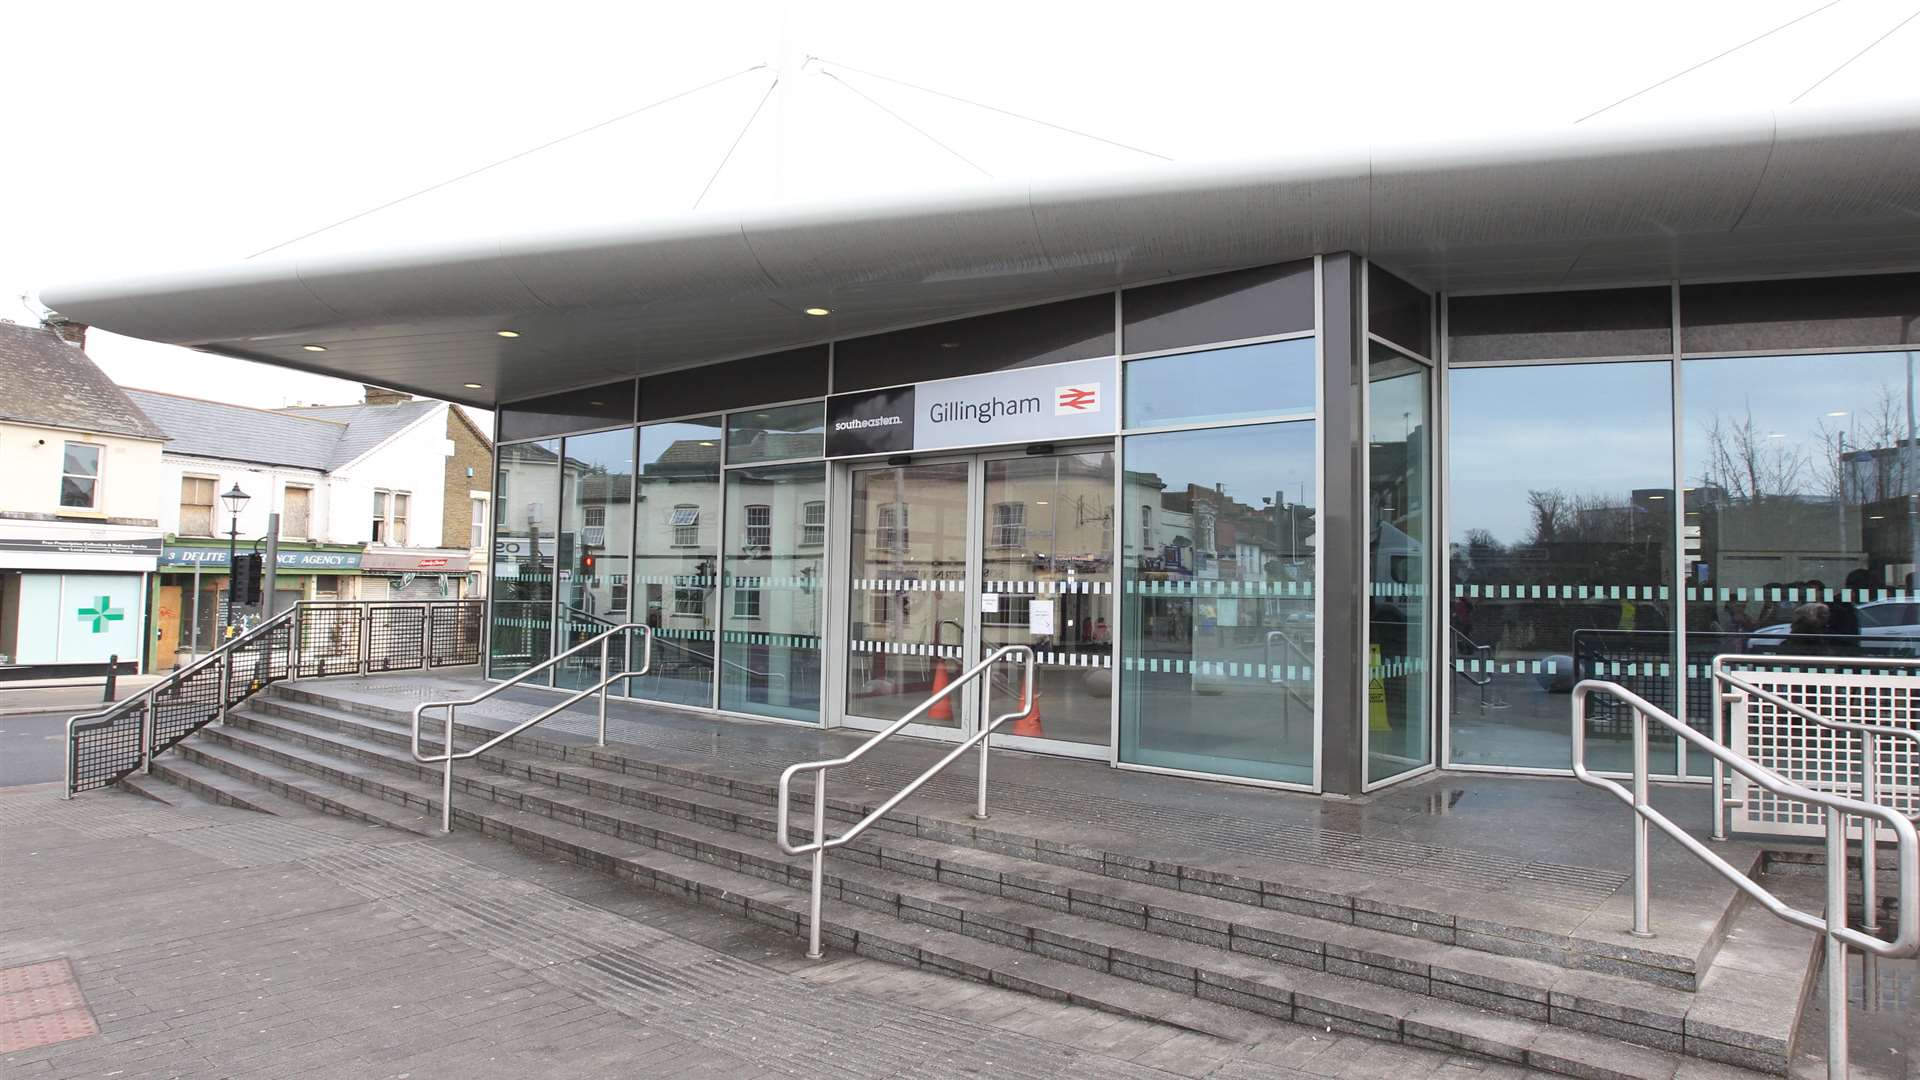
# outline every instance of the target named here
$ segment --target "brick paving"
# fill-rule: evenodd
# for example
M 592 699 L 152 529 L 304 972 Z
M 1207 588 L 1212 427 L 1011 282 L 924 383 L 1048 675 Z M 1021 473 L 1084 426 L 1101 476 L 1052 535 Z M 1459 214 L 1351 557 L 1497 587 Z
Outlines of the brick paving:
M 473 836 L 433 840 L 322 816 L 273 817 L 220 807 L 172 809 L 118 792 L 60 801 L 52 787 L 0 790 L 0 969 L 34 966 L 47 978 L 69 964 L 97 1032 L 0 1054 L 0 1075 L 10 1077 L 563 1077 L 620 1074 L 663 1078 L 852 1077 L 1162 1078 L 1176 1076 L 1503 1080 L 1523 1069 L 1300 1027 L 1253 1046 L 852 956 L 808 963 L 789 937 Z

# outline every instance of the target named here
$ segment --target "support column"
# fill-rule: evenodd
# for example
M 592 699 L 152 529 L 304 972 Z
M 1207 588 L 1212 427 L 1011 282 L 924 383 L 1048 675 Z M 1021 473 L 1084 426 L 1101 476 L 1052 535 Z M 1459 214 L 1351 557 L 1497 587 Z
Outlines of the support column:
M 1364 361 L 1358 328 L 1361 261 L 1349 252 L 1322 257 L 1321 304 L 1319 315 L 1323 397 L 1321 415 L 1323 481 L 1316 527 L 1322 579 L 1319 674 L 1322 720 L 1320 764 L 1322 788 L 1329 794 L 1358 795 L 1363 787 L 1362 725 L 1366 720 L 1366 659 L 1363 646 L 1366 612 L 1365 515 L 1367 506 L 1362 458 Z

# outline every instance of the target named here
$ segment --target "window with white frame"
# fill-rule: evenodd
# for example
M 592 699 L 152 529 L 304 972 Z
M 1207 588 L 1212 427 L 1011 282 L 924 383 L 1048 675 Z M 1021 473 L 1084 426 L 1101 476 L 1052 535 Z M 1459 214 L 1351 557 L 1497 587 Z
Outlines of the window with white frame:
M 395 492 L 392 499 L 391 544 L 395 546 L 406 546 L 409 541 L 409 528 L 410 494 L 403 492 Z
M 749 548 L 770 548 L 772 539 L 771 506 L 764 504 L 752 504 L 745 506 L 745 527 L 744 544 Z
M 999 548 L 1021 548 L 1026 544 L 1026 504 L 1022 502 L 1000 502 L 993 505 L 990 545 Z
M 216 480 L 210 477 L 184 476 L 181 485 L 179 525 L 179 536 L 209 537 L 213 536 L 215 505 Z
M 389 534 L 388 521 L 390 493 L 384 490 L 376 490 L 373 495 L 371 542 L 376 545 L 386 543 Z
M 891 594 L 880 592 L 870 593 L 869 600 L 869 625 L 883 627 L 891 624 L 893 607 Z
M 876 509 L 876 523 L 873 532 L 874 546 L 897 551 L 908 546 L 909 524 L 908 504 L 901 502 L 881 503 Z
M 803 508 L 802 531 L 801 541 L 802 545 L 816 546 L 823 545 L 826 537 L 827 504 L 823 501 L 816 500 L 807 502 Z
M 628 610 L 630 581 L 629 575 L 622 573 L 610 574 L 610 613 L 624 613 Z
M 93 510 L 98 508 L 100 471 L 103 448 L 99 445 L 70 441 L 64 443 L 59 504 L 62 508 Z
M 693 504 L 679 504 L 672 509 L 669 523 L 672 530 L 672 546 L 686 548 L 699 547 L 699 530 L 700 508 Z
M 289 486 L 284 489 L 281 528 L 281 536 L 303 539 L 310 537 L 311 501 L 312 489 L 299 486 Z
M 739 619 L 761 619 L 762 603 L 762 592 L 758 589 L 737 588 L 733 595 L 733 617 Z
M 1153 513 L 1151 505 L 1143 505 L 1140 507 L 1141 513 L 1141 552 L 1146 553 L 1152 551 L 1154 547 L 1153 540 Z
M 470 542 L 469 546 L 471 550 L 481 550 L 486 547 L 487 535 L 487 517 L 488 499 L 477 497 L 470 497 L 471 511 Z
M 703 617 L 705 613 L 705 590 L 695 587 L 676 587 L 674 591 L 673 612 L 675 616 L 694 617 Z

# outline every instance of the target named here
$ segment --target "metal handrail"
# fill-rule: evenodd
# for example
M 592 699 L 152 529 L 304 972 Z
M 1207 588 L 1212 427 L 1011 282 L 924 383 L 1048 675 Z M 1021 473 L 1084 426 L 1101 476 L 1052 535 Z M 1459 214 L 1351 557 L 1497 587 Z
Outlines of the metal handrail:
M 1470 670 L 1456 667 L 1456 673 L 1467 680 L 1470 684 L 1484 688 L 1492 683 L 1492 673 L 1491 669 L 1493 646 L 1478 643 L 1456 628 L 1450 628 L 1453 637 L 1456 653 L 1460 644 L 1464 643 L 1482 662 L 1483 670 L 1481 677 L 1476 678 Z
M 769 680 L 787 680 L 787 673 L 761 671 L 728 659 L 719 655 L 717 650 L 711 654 L 700 654 L 697 650 L 669 639 L 661 638 L 658 644 L 684 653 L 707 657 L 714 660 L 721 665 L 733 668 L 746 673 L 750 676 Z M 563 603 L 560 607 L 565 611 L 582 616 L 587 619 L 608 627 L 619 625 L 612 620 Z
M 442 790 L 442 832 L 450 832 L 453 762 L 477 756 L 598 692 L 598 746 L 606 746 L 608 690 L 613 682 L 645 675 L 651 666 L 654 631 L 643 624 L 627 623 L 615 626 L 467 699 L 424 701 L 412 709 L 410 751 L 414 760 L 423 764 L 444 763 Z M 582 689 L 548 709 L 467 751 L 454 752 L 454 734 L 457 708 L 480 703 L 596 644 L 600 645 L 601 682 Z M 641 630 L 645 641 L 642 663 L 638 668 L 609 674 L 609 642 L 613 635 Z M 445 730 L 442 754 L 422 754 L 420 747 L 420 728 L 425 711 L 436 708 L 445 708 Z
M 776 837 L 779 848 L 788 855 L 812 854 L 808 958 L 821 958 L 821 905 L 825 851 L 850 842 L 978 742 L 980 752 L 975 819 L 987 820 L 988 755 L 991 735 L 1001 724 L 1029 713 L 1034 703 L 1036 652 L 1030 645 L 1002 646 L 894 722 L 842 757 L 794 764 L 783 771 L 779 779 L 776 812 Z M 975 733 L 841 834 L 830 839 L 825 835 L 826 780 L 828 770 L 855 762 L 875 746 L 894 735 L 936 704 L 1012 655 L 1024 659 L 1025 679 L 1019 707 L 986 723 Z M 794 846 L 789 839 L 789 810 L 792 779 L 805 771 L 816 775 L 813 797 L 813 842 Z
M 1571 704 L 1572 771 L 1581 782 L 1610 792 L 1634 809 L 1633 935 L 1650 938 L 1650 825 L 1655 826 L 1777 917 L 1824 936 L 1828 997 L 1828 1074 L 1831 1080 L 1844 1080 L 1847 1074 L 1847 946 L 1859 949 L 1864 955 L 1896 958 L 1920 955 L 1920 842 L 1913 822 L 1890 808 L 1815 790 L 1785 778 L 1714 741 L 1619 684 L 1600 680 L 1581 680 L 1573 689 Z M 1775 795 L 1822 807 L 1826 817 L 1826 898 L 1824 918 L 1787 905 L 1649 804 L 1648 718 L 1658 721 L 1687 743 Z M 1900 887 L 1897 935 L 1891 942 L 1847 927 L 1847 817 L 1884 821 L 1895 835 Z M 1594 691 L 1611 694 L 1634 710 L 1632 791 L 1587 769 L 1585 761 L 1586 700 Z
M 144 703 L 146 708 L 140 741 L 142 771 L 151 772 L 153 749 L 153 707 L 162 691 L 178 686 L 184 679 L 209 665 L 230 657 L 234 651 L 263 633 L 293 618 L 301 605 L 296 604 L 220 645 L 206 655 L 178 669 L 138 694 L 95 711 L 70 717 L 66 725 L 65 764 L 65 799 L 72 799 L 76 783 L 74 770 L 75 737 L 79 732 L 93 730 L 110 724 L 121 715 Z M 224 678 L 220 690 L 220 713 L 224 718 L 229 695 L 227 682 Z

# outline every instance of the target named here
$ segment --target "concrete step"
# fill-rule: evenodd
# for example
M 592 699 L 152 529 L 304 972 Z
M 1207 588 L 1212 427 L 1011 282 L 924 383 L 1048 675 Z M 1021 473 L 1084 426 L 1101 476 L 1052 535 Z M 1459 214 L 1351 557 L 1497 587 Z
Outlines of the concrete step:
M 1150 929 L 1143 916 L 1135 928 L 1068 910 L 941 883 L 938 865 L 894 859 L 895 870 L 835 857 L 824 885 L 830 908 L 840 919 L 848 906 L 986 946 L 1051 961 L 1268 1016 L 1394 1040 L 1420 1041 L 1522 1062 L 1531 1048 L 1559 1047 L 1569 1053 L 1586 1046 L 1577 1035 L 1609 1046 L 1604 1062 L 1663 1052 L 1614 1041 L 1623 1038 L 1719 1061 L 1728 1056 L 1706 1028 L 1688 1033 L 1683 1009 L 1662 1014 L 1642 1006 L 1581 996 L 1573 986 L 1541 993 L 1535 1017 L 1504 1014 L 1433 993 L 1433 982 L 1404 971 L 1400 987 L 1328 970 L 1275 962 L 1264 942 L 1242 940 L 1240 949 L 1169 934 L 1178 924 Z M 802 894 L 807 868 L 776 853 L 765 839 L 599 797 L 471 769 L 456 778 L 456 826 L 503 833 L 514 842 L 549 850 L 578 832 L 600 837 L 629 854 L 636 844 Z M 438 789 L 405 755 L 379 744 L 282 718 L 258 717 L 212 734 L 239 749 L 332 777 L 358 772 L 353 781 L 362 791 L 409 803 L 437 801 Z M 913 962 L 951 969 L 969 963 L 965 950 L 929 951 L 923 943 Z M 1561 976 L 1595 981 L 1607 976 L 1561 971 Z M 1592 1062 L 1568 1057 L 1566 1067 Z
M 189 788 L 166 778 L 165 774 L 158 771 L 151 775 L 136 771 L 118 780 L 116 786 L 148 799 L 176 808 L 202 808 L 222 805 L 220 800 L 199 794 Z M 230 801 L 225 805 L 236 805 Z
M 156 775 L 165 770 L 169 778 L 186 775 L 187 769 L 198 769 L 193 775 L 197 782 L 207 783 L 209 773 L 227 778 L 227 790 L 250 789 L 300 807 L 422 835 L 439 835 L 437 819 L 417 810 L 398 809 L 387 800 L 317 776 L 313 772 L 251 754 L 244 742 L 238 745 L 219 737 L 226 728 L 210 724 L 194 737 L 175 745 L 176 760 L 163 758 L 155 762 Z
M 1603 967 L 1603 958 L 1556 956 L 1560 963 L 1484 951 L 1375 928 L 1084 871 L 888 831 L 887 820 L 842 851 L 841 858 L 927 877 L 994 896 L 1009 896 L 1099 919 L 1246 952 L 1313 970 L 1324 970 L 1534 1019 L 1548 1020 L 1556 1008 L 1600 1024 L 1638 1024 L 1654 1029 L 1639 1041 L 1666 1046 L 1680 1030 L 1691 998 L 1679 991 L 1645 986 Z M 470 764 L 479 784 L 486 770 L 572 793 L 590 793 L 638 808 L 760 837 L 773 855 L 773 812 L 757 803 L 501 748 Z M 366 760 L 406 770 L 405 732 L 389 724 L 313 707 L 276 706 L 240 721 L 326 748 L 349 750 Z M 518 798 L 485 792 L 489 798 Z
M 943 813 L 935 801 L 917 798 L 879 822 L 868 834 L 916 837 L 1073 870 L 1316 919 L 1474 951 L 1623 976 L 1673 989 L 1694 990 L 1710 964 L 1732 910 L 1702 938 L 1680 946 L 1674 933 L 1645 943 L 1623 933 L 1602 938 L 1563 934 L 1448 914 L 1330 888 L 1324 868 L 1273 862 L 1227 868 L 1144 858 L 1134 853 L 1090 848 L 1008 815 L 982 825 L 964 813 Z M 517 737 L 501 749 L 562 765 L 599 770 L 591 779 L 606 780 L 609 773 L 631 782 L 662 782 L 687 791 L 733 799 L 770 821 L 777 786 L 770 779 L 748 779 L 646 759 L 642 747 L 597 747 L 579 737 L 543 729 Z M 247 705 L 256 714 L 303 720 L 372 741 L 405 746 L 410 718 L 406 710 L 333 699 L 312 689 L 277 685 Z M 862 818 L 878 802 L 829 796 L 827 817 L 842 824 Z M 462 723 L 455 730 L 459 745 L 472 745 L 496 733 L 492 728 Z M 810 794 L 795 791 L 796 831 L 811 818 Z M 463 765 L 501 771 L 507 767 L 495 752 Z

